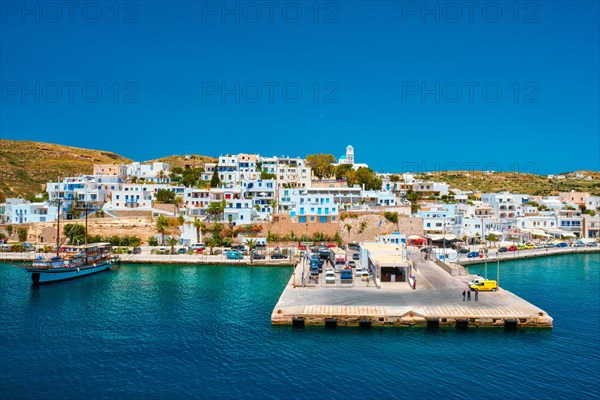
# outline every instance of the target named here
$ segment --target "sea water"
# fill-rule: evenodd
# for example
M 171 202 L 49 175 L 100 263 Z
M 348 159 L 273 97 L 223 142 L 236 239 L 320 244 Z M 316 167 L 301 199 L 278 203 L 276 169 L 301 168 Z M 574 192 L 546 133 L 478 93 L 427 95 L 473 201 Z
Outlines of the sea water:
M 600 258 L 599 254 L 569 255 L 501 263 L 500 285 L 547 311 L 554 319 L 553 330 L 453 329 L 428 330 L 423 328 L 296 328 L 270 325 L 270 315 L 291 274 L 291 268 L 155 265 L 121 265 L 117 269 L 74 280 L 33 287 L 23 271 L 9 264 L 0 264 L 0 399 L 142 398 L 147 399 L 186 398 L 435 398 L 439 399 L 500 398 L 504 399 L 599 398 L 600 344 Z M 488 265 L 489 278 L 496 278 L 496 264 Z M 484 266 L 472 267 L 471 271 L 484 275 Z

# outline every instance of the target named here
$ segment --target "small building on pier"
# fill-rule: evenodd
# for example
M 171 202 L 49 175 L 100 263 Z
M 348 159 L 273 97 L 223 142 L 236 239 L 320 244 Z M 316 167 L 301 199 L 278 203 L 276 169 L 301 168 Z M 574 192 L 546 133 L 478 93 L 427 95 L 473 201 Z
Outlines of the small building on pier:
M 367 269 L 371 275 L 375 277 L 377 284 L 384 282 L 407 282 L 412 273 L 412 262 L 408 260 L 405 254 L 403 254 L 404 246 L 389 243 L 367 242 L 362 242 L 360 245 L 360 258 L 361 266 Z

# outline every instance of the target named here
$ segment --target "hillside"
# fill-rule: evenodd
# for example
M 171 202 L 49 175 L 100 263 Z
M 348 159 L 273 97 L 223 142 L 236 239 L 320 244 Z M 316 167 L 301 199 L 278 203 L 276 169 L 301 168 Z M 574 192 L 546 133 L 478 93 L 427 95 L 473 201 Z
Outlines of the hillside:
M 145 161 L 146 162 L 164 162 L 168 163 L 171 169 L 178 167 L 186 170 L 186 167 L 193 168 L 203 167 L 205 163 L 217 162 L 219 160 L 215 157 L 208 156 L 191 154 L 186 156 L 184 155 L 175 155 L 163 157 L 157 159 Z
M 93 173 L 93 164 L 114 163 L 130 163 L 131 160 L 111 152 L 96 150 L 91 150 L 39 142 L 0 139 L 0 203 L 7 197 L 25 197 L 34 195 L 43 191 L 43 184 L 50 180 L 55 180 L 59 177 L 74 176 Z
M 549 179 L 544 175 L 539 175 L 509 172 L 454 171 L 443 171 L 418 174 L 420 178 L 446 182 L 453 188 L 468 191 L 497 192 L 504 191 L 534 195 L 556 195 L 560 192 L 577 191 L 589 192 L 595 195 L 600 195 L 600 173 L 592 171 L 578 171 L 570 173 L 564 173 L 566 179 Z M 576 172 L 593 178 L 589 180 L 576 178 Z

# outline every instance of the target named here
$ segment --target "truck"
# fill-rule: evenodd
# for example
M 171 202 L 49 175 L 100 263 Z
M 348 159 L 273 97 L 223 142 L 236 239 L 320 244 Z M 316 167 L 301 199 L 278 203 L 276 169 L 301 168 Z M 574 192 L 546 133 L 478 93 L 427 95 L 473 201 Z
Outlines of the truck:
M 310 264 L 312 267 L 313 263 L 314 263 L 318 264 L 319 272 L 323 272 L 323 268 L 324 260 L 320 258 L 318 254 L 312 254 L 310 258 Z
M 343 283 L 352 283 L 353 280 L 352 269 L 348 268 L 346 269 L 342 269 L 340 272 L 340 282 Z
M 311 259 L 310 262 L 310 267 L 311 275 L 318 275 L 322 270 L 322 263 L 319 262 L 322 260 L 315 259 Z

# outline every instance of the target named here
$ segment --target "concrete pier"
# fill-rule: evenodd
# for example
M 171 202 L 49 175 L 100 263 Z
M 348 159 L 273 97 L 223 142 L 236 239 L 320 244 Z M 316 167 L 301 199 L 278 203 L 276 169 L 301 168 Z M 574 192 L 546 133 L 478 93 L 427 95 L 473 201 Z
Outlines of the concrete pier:
M 462 291 L 467 289 L 469 281 L 476 277 L 469 275 L 454 276 L 450 274 L 431 261 L 421 261 L 414 259 L 417 285 L 415 289 L 405 282 L 383 282 L 377 287 L 373 281 L 365 282 L 355 276 L 353 284 L 341 284 L 337 275 L 335 284 L 331 283 L 327 284 L 321 276 L 317 284 L 307 279 L 307 267 L 302 263 L 298 264 L 272 313 L 272 324 L 292 325 L 365 326 L 421 326 L 426 327 L 449 326 L 459 327 L 551 328 L 553 320 L 545 311 L 510 292 L 501 288 L 496 292 L 480 292 L 476 302 L 472 291 L 471 301 L 463 300 Z

